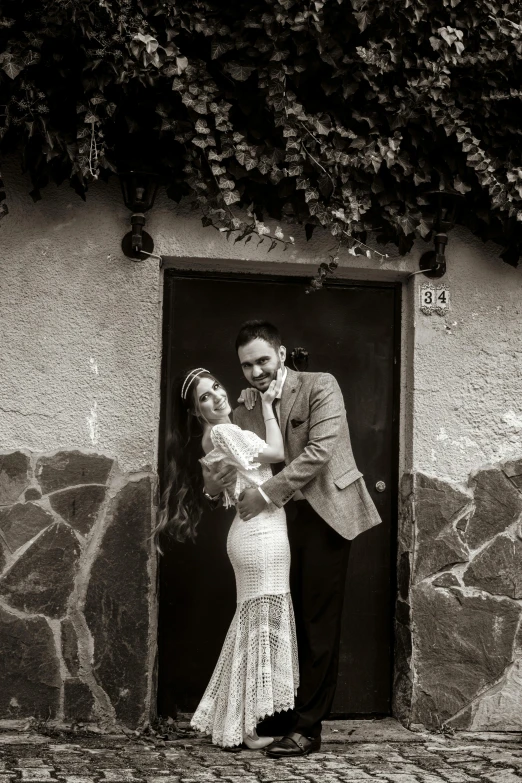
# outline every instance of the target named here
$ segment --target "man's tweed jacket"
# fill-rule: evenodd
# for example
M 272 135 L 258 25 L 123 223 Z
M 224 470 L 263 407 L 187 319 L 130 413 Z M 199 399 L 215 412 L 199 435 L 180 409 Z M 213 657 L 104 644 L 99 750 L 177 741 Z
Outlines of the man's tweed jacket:
M 342 394 L 336 379 L 328 373 L 299 373 L 288 368 L 280 405 L 279 414 L 285 449 L 285 468 L 262 485 L 262 489 L 276 506 L 281 507 L 299 490 L 318 514 L 343 537 L 351 540 L 364 531 L 380 523 L 380 518 L 354 460 Z M 249 429 L 265 439 L 265 428 L 259 396 L 251 412 L 242 404 L 233 411 L 233 422 L 243 429 Z

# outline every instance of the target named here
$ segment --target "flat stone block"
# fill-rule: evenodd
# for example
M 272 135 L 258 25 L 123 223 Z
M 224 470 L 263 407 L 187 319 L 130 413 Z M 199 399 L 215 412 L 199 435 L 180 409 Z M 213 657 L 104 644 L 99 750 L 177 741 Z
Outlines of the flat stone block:
M 135 781 L 141 781 L 142 779 L 136 772 L 134 769 L 128 769 L 117 768 L 113 769 L 104 769 L 100 770 L 104 776 L 104 780 L 108 781 L 111 783 L 132 783 Z
M 64 686 L 64 714 L 65 720 L 89 721 L 92 717 L 95 700 L 88 686 L 76 678 L 72 678 L 65 681 Z
M 14 552 L 33 538 L 44 529 L 54 523 L 54 517 L 38 505 L 32 502 L 23 504 L 17 504 L 7 509 L 0 510 L 0 529 L 2 530 L 3 536 L 11 552 Z
M 31 783 L 38 783 L 47 781 L 52 779 L 51 769 L 37 768 L 20 768 L 21 777 L 22 781 L 27 781 Z
M 98 512 L 106 494 L 106 486 L 89 485 L 70 488 L 50 495 L 49 500 L 54 511 L 58 514 L 75 529 L 83 535 L 87 535 L 96 520 Z
M 20 619 L 0 608 L 0 715 L 12 715 L 12 703 L 18 704 L 18 715 L 27 717 L 32 716 L 38 717 L 54 718 L 58 707 L 60 692 L 60 676 L 53 635 L 48 623 L 42 618 L 34 618 Z M 0 744 L 23 744 L 36 736 L 20 733 L 13 734 L 0 734 Z
M 484 549 L 477 555 L 464 574 L 464 583 L 470 586 L 477 587 L 493 595 L 504 595 L 517 600 L 522 598 L 522 541 L 517 538 L 513 540 L 506 535 L 499 535 Z
M 490 773 L 486 773 L 483 779 L 491 783 L 522 783 L 522 777 L 518 775 L 510 770 L 503 769 Z
M 417 655 L 417 675 L 414 693 L 413 722 L 431 727 L 448 720 L 467 705 L 487 685 L 496 681 L 512 660 L 512 650 L 520 616 L 520 607 L 509 600 L 501 600 L 487 596 L 470 596 L 460 589 L 455 587 L 443 590 L 424 585 L 414 588 L 412 595 L 412 614 L 415 619 Z
M 0 594 L 4 596 L 7 602 L 17 609 L 25 612 L 43 614 L 52 618 L 60 618 L 65 614 L 69 595 L 72 591 L 77 560 L 80 552 L 80 545 L 71 529 L 62 524 L 54 524 L 39 537 L 23 554 L 0 580 Z
M 36 474 L 44 494 L 67 488 L 73 486 L 87 484 L 105 484 L 113 464 L 113 460 L 102 455 L 83 453 L 76 451 L 64 451 L 51 456 L 45 456 L 40 458 L 37 463 Z
M 146 777 L 147 783 L 179 783 L 179 775 L 157 775 L 153 777 Z
M 459 586 L 459 582 L 458 578 L 452 572 L 447 572 L 440 575 L 440 576 L 433 580 L 433 587 L 446 588 L 453 586 Z
M 29 482 L 29 470 L 30 464 L 29 457 L 20 451 L 16 451 L 9 454 L 0 455 L 0 506 L 15 503 Z
M 15 745 L 44 745 L 48 743 L 48 738 L 44 736 L 25 732 L 17 732 L 15 733 L 0 733 L 0 746 L 4 745 L 8 746 Z M 2 671 L 0 664 L 0 672 Z M 1 677 L 0 679 L 0 687 L 1 685 Z
M 511 461 L 504 464 L 502 468 L 505 475 L 512 480 L 515 485 L 519 487 L 522 486 L 522 459 L 519 460 Z
M 500 469 L 495 468 L 477 472 L 470 483 L 474 490 L 475 510 L 466 530 L 466 536 L 469 546 L 473 549 L 481 546 L 498 534 L 506 530 L 518 517 L 522 511 L 522 496 Z
M 471 506 L 471 499 L 465 494 L 456 489 L 446 482 L 420 474 L 416 477 L 415 490 L 416 547 L 414 562 L 414 580 L 419 581 L 453 564 L 467 561 L 469 556 L 468 549 L 455 524 L 457 519 L 464 513 L 466 508 Z
M 113 500 L 108 511 L 108 524 L 96 559 L 92 567 L 85 607 L 85 616 L 94 641 L 94 670 L 98 680 L 110 698 L 118 719 L 130 726 L 136 725 L 142 717 L 145 707 L 149 643 L 149 615 L 148 596 L 150 588 L 148 566 L 150 554 L 151 504 L 151 479 L 144 478 L 136 482 L 128 482 Z
M 65 775 L 64 779 L 66 783 L 94 783 L 94 777 L 85 776 L 71 775 Z
M 41 498 L 42 496 L 41 492 L 37 489 L 33 487 L 29 487 L 24 494 L 24 500 L 27 501 L 37 500 Z
M 437 770 L 441 776 L 441 780 L 445 780 L 449 783 L 473 783 L 478 780 L 476 777 L 473 777 L 466 773 L 461 771 L 445 767 Z
M 61 778 L 67 775 L 88 776 L 92 773 L 92 766 L 86 763 L 80 763 L 77 759 L 76 763 L 63 763 L 60 761 L 56 760 L 56 775 Z
M 322 743 L 339 742 L 345 743 L 378 742 L 393 742 L 420 743 L 425 741 L 427 734 L 409 731 L 394 718 L 384 718 L 378 721 L 360 720 L 325 721 L 323 724 Z M 315 759 L 317 754 L 313 753 L 310 758 Z

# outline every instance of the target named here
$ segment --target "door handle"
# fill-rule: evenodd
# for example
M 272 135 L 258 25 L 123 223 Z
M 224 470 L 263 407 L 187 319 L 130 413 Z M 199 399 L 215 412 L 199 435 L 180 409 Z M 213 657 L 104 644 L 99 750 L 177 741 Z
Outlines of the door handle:
M 376 482 L 375 488 L 377 492 L 384 492 L 386 488 L 386 485 L 384 481 L 380 480 Z

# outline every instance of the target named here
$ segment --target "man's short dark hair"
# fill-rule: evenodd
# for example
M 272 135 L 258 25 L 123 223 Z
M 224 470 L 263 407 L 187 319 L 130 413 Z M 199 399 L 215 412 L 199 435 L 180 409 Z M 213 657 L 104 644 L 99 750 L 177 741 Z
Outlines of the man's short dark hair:
M 237 336 L 235 346 L 237 351 L 241 347 L 246 345 L 256 339 L 263 339 L 273 347 L 277 352 L 282 343 L 279 331 L 275 326 L 267 321 L 259 320 L 250 320 L 243 323 Z

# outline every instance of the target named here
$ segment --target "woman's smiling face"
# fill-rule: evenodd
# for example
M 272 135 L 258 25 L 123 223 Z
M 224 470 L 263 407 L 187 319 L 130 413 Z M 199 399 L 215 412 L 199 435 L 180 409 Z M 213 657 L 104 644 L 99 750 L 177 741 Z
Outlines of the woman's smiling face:
M 214 424 L 227 421 L 231 412 L 231 408 L 226 391 L 216 379 L 205 377 L 199 380 L 195 393 L 195 401 L 196 409 L 203 419 L 210 424 Z

